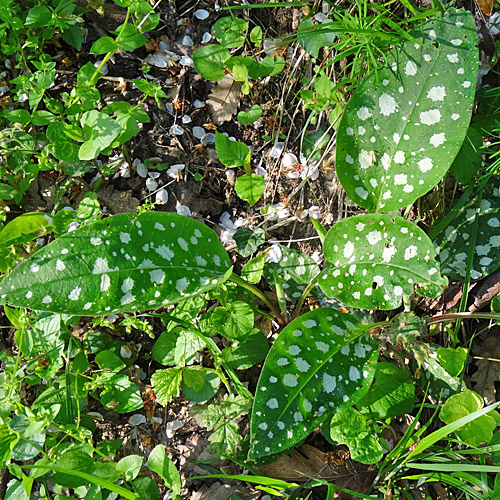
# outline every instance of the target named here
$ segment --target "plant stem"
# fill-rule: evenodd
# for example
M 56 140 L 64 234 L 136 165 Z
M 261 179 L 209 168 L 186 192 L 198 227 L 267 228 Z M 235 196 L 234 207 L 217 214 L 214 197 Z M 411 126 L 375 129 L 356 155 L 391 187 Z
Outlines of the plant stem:
M 444 314 L 439 316 L 434 316 L 429 319 L 429 325 L 431 324 L 443 322 L 450 321 L 457 319 L 490 319 L 500 321 L 500 313 L 484 313 L 459 312 L 455 313 Z
M 263 301 L 269 308 L 280 325 L 283 326 L 285 325 L 285 321 L 280 312 L 277 308 L 265 295 L 261 290 L 254 285 L 247 282 L 237 275 L 233 273 L 229 278 L 229 280 L 242 287 L 248 290 Z
M 244 387 L 233 369 L 226 365 L 226 364 L 222 359 L 220 355 L 221 351 L 212 339 L 203 334 L 199 329 L 188 321 L 183 320 L 174 316 L 166 314 L 149 314 L 149 316 L 154 316 L 169 320 L 184 327 L 190 331 L 194 332 L 205 344 L 210 351 L 215 360 L 220 360 L 220 364 L 229 376 L 236 390 L 236 392 L 247 399 L 252 399 L 253 395 Z M 228 392 L 231 392 L 231 388 L 228 380 L 221 369 L 216 368 L 215 370 L 228 390 Z
M 319 277 L 319 273 L 307 286 L 304 290 L 297 304 L 293 315 L 292 320 L 296 319 L 299 315 L 302 307 L 305 300 L 309 295 L 311 291 L 317 283 Z
M 98 76 L 100 71 L 110 58 L 115 54 L 116 50 L 107 53 L 100 64 L 96 69 L 89 82 L 89 87 L 94 85 L 98 82 L 93 80 Z M 117 36 L 115 40 L 117 44 L 121 39 L 128 23 L 130 16 L 131 10 L 127 9 L 126 17 L 124 22 L 122 25 L 120 32 Z

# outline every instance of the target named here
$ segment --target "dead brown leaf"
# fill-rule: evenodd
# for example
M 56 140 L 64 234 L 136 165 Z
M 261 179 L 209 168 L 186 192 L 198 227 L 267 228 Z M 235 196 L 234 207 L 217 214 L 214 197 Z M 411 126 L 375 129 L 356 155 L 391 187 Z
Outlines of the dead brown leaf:
M 237 111 L 238 106 L 241 93 L 241 83 L 234 80 L 231 75 L 226 75 L 223 79 L 219 81 L 213 89 L 212 89 L 206 102 L 210 108 L 213 120 L 216 125 L 220 125 L 224 122 L 229 121 Z
M 484 15 L 489 16 L 490 16 L 492 11 L 493 5 L 493 0 L 477 0 L 477 3 L 481 9 Z
M 265 466 L 255 467 L 258 470 L 268 476 L 287 481 L 306 481 L 313 477 L 327 480 L 339 486 L 347 488 L 357 492 L 363 492 L 371 482 L 374 476 L 370 471 L 369 466 L 350 460 L 346 460 L 344 465 L 336 465 L 333 463 L 329 463 L 327 454 L 308 444 L 304 444 L 298 450 L 294 450 L 290 455 L 285 455 L 281 456 L 274 462 Z
M 191 495 L 190 500 L 228 500 L 233 495 L 244 500 L 256 500 L 260 497 L 260 492 L 250 492 L 241 487 L 225 484 L 215 483 L 209 487 L 204 485 L 200 490 Z
M 486 339 L 482 347 L 476 355 L 487 359 L 478 359 L 476 363 L 478 370 L 470 377 L 473 384 L 473 389 L 483 397 L 486 405 L 493 404 L 496 400 L 495 382 L 499 380 L 500 368 L 500 361 L 493 361 L 500 358 L 500 339 L 492 336 Z

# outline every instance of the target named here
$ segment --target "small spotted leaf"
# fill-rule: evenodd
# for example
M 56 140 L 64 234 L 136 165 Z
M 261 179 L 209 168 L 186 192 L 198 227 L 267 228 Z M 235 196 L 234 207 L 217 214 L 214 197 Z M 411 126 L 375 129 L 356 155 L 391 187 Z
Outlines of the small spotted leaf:
M 254 459 L 282 452 L 302 440 L 328 417 L 342 408 L 354 404 L 368 389 L 373 379 L 378 353 L 378 347 L 354 317 L 329 308 L 319 308 L 300 317 L 285 327 L 276 340 L 267 357 L 258 382 L 251 419 L 251 448 L 248 457 Z
M 359 205 L 373 211 L 392 211 L 411 204 L 438 183 L 450 167 L 464 140 L 470 120 L 474 99 L 478 66 L 477 36 L 474 21 L 470 12 L 450 8 L 442 18 L 433 18 L 410 33 L 419 42 L 405 41 L 391 52 L 383 66 L 360 83 L 347 106 L 338 130 L 336 161 L 339 180 L 351 198 Z
M 465 279 L 470 240 L 474 227 L 476 212 L 478 217 L 474 257 L 471 273 L 471 279 L 475 281 L 487 276 L 500 267 L 500 195 L 499 188 L 491 185 L 485 191 L 480 202 L 475 196 L 459 210 L 453 207 L 436 221 L 436 227 L 449 218 L 450 214 L 456 214 L 446 226 L 434 239 L 435 243 L 439 250 L 439 259 L 441 263 L 442 273 L 455 279 Z
M 316 277 L 320 271 L 319 267 L 311 257 L 295 250 L 282 245 L 274 245 L 268 255 L 268 261 L 264 271 L 265 278 L 272 286 L 276 285 L 275 273 L 280 279 L 286 298 L 290 301 L 296 301 L 301 297 L 304 290 Z
M 435 252 L 433 244 L 426 234 L 414 224 L 398 216 L 392 216 L 385 214 L 364 214 L 339 221 L 327 234 L 324 244 L 325 261 L 332 266 L 319 278 L 319 284 L 324 293 L 339 300 L 346 305 L 363 309 L 393 309 L 400 306 L 403 294 L 411 295 L 414 285 L 419 283 L 426 286 L 426 295 L 438 296 L 448 281 L 440 276 L 439 265 L 435 260 Z
M 0 282 L 0 302 L 19 307 L 70 314 L 100 315 L 118 312 L 152 309 L 175 303 L 209 289 L 226 280 L 231 270 L 231 264 L 227 253 L 213 231 L 198 221 L 175 214 L 158 212 L 148 212 L 140 214 L 120 214 L 89 224 L 58 238 L 17 267 Z

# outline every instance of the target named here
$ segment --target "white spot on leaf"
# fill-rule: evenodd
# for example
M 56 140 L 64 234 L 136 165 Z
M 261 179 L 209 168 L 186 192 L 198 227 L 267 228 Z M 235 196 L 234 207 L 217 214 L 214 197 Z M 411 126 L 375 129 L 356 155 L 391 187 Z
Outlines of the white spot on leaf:
M 68 295 L 68 299 L 72 301 L 77 301 L 81 292 L 81 287 L 75 287 Z
M 424 173 L 432 169 L 433 165 L 432 160 L 429 158 L 424 158 L 417 163 L 421 172 Z
M 432 135 L 429 141 L 431 145 L 437 147 L 444 143 L 445 141 L 445 134 L 443 133 L 438 133 Z
M 441 119 L 441 114 L 439 110 L 437 109 L 432 109 L 427 111 L 419 113 L 421 123 L 429 126 L 439 122 Z
M 444 97 L 446 97 L 446 93 L 445 88 L 444 86 L 435 86 L 428 90 L 427 94 L 427 98 L 428 98 L 435 102 L 436 101 L 444 101 Z
M 388 94 L 384 93 L 379 97 L 379 106 L 381 114 L 385 116 L 389 116 L 397 111 L 397 104 L 394 98 Z
M 357 115 L 360 120 L 364 121 L 372 116 L 371 112 L 369 110 L 366 106 L 363 106 L 359 108 L 357 112 Z
M 412 61 L 407 61 L 406 65 L 405 66 L 405 74 L 408 76 L 415 76 L 417 73 L 417 65 Z

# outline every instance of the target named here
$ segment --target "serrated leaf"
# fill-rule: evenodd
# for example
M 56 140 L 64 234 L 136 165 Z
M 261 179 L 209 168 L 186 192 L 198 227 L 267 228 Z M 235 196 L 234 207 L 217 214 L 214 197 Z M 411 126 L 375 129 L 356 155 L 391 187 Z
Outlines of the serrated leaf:
M 257 458 L 282 452 L 304 438 L 330 414 L 354 403 L 366 392 L 373 378 L 378 354 L 377 346 L 363 330 L 361 325 L 351 316 L 326 307 L 312 311 L 300 317 L 285 327 L 276 340 L 267 357 L 258 382 L 251 419 L 251 447 L 248 458 Z
M 212 450 L 217 451 L 220 455 L 235 454 L 242 440 L 238 425 L 234 420 L 239 417 L 248 412 L 250 408 L 250 401 L 239 395 L 237 396 L 226 394 L 222 399 L 215 404 L 211 404 L 206 407 L 197 406 L 190 410 L 190 414 L 197 420 L 199 424 L 205 426 L 210 430 L 215 431 L 210 435 L 209 439 L 212 444 Z
M 182 374 L 183 368 L 180 367 L 156 370 L 151 379 L 155 394 L 159 403 L 165 407 L 174 397 L 178 397 L 180 392 L 180 387 L 182 380 Z
M 140 214 L 121 214 L 88 224 L 58 238 L 17 267 L 0 284 L 0 302 L 20 307 L 71 314 L 103 315 L 113 312 L 151 309 L 174 303 L 207 290 L 226 280 L 231 268 L 231 264 L 227 253 L 211 229 L 195 220 L 172 213 L 149 212 Z
M 495 179 L 491 179 L 488 186 L 483 192 L 481 202 L 475 196 L 458 211 L 454 205 L 440 217 L 436 220 L 435 225 L 439 224 L 442 219 L 450 213 L 456 213 L 443 232 L 433 239 L 439 250 L 439 259 L 441 263 L 442 273 L 455 279 L 464 279 L 466 273 L 468 253 L 470 246 L 470 239 L 474 226 L 475 219 L 477 214 L 477 229 L 474 255 L 471 273 L 471 280 L 478 280 L 490 274 L 500 266 L 500 199 L 499 182 Z
M 373 211 L 392 211 L 411 204 L 441 180 L 461 147 L 470 121 L 475 92 L 478 63 L 477 37 L 474 21 L 469 11 L 450 8 L 442 18 L 433 18 L 408 34 L 419 42 L 405 41 L 386 56 L 387 62 L 358 85 L 344 112 L 337 136 L 336 168 L 339 179 L 349 196 L 359 205 Z
M 221 18 L 213 25 L 211 30 L 212 34 L 223 47 L 230 48 L 236 48 L 241 46 L 245 41 L 244 34 L 248 28 L 248 24 L 245 20 L 231 16 Z
M 330 423 L 329 429 L 331 439 L 339 444 L 346 444 L 349 448 L 352 460 L 367 464 L 372 464 L 377 462 L 383 457 L 383 450 L 377 438 L 374 434 L 368 422 L 368 419 L 353 408 L 349 407 L 334 415 Z
M 287 300 L 292 301 L 297 301 L 302 295 L 306 287 L 316 278 L 320 271 L 319 267 L 311 257 L 294 249 L 281 245 L 274 245 L 273 247 L 276 258 L 270 259 L 265 268 L 264 275 L 266 279 L 272 286 L 276 286 L 276 282 L 274 272 L 276 271 Z
M 438 296 L 448 281 L 440 276 L 439 265 L 435 260 L 435 252 L 433 244 L 424 232 L 414 224 L 400 217 L 381 214 L 364 214 L 339 221 L 328 233 L 324 243 L 324 254 L 327 263 L 333 266 L 320 277 L 319 284 L 325 294 L 336 298 L 345 304 L 354 307 L 368 309 L 396 309 L 401 303 L 403 294 L 410 295 L 413 291 L 414 285 L 420 283 L 427 286 L 426 293 L 430 296 Z
M 235 301 L 223 306 L 217 307 L 213 312 L 211 316 L 211 320 L 213 327 L 217 332 L 226 337 L 234 340 L 243 341 L 247 338 L 253 328 L 254 322 L 254 312 L 251 306 L 245 302 L 241 301 Z

